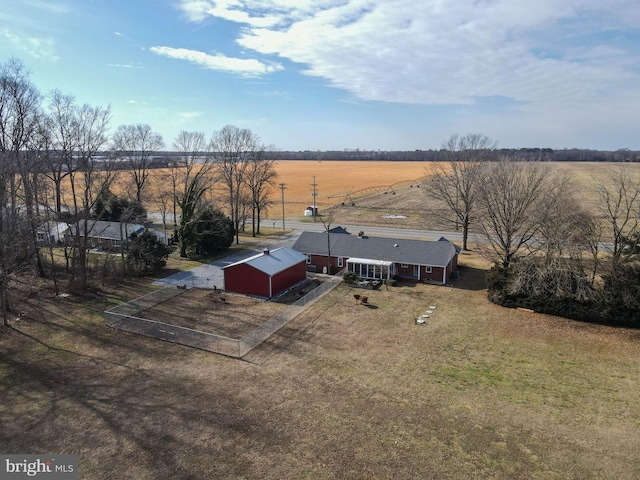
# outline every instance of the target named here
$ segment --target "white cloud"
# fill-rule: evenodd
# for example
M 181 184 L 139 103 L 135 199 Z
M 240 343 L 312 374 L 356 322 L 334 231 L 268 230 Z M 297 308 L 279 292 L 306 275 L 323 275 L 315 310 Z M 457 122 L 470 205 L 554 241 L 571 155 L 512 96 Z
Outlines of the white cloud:
M 20 51 L 29 56 L 40 59 L 47 59 L 52 61 L 56 61 L 60 58 L 55 53 L 55 44 L 52 39 L 29 36 L 16 33 L 8 29 L 4 29 L 0 31 L 0 37 L 4 39 L 15 48 Z
M 276 24 L 280 21 L 276 15 L 253 15 L 245 9 L 243 4 L 236 0 L 221 0 L 217 1 L 195 0 L 183 0 L 180 7 L 189 19 L 193 21 L 201 21 L 210 16 L 233 22 L 247 24 L 256 27 L 268 27 Z
M 244 59 L 227 57 L 221 54 L 210 55 L 203 52 L 181 48 L 175 48 L 163 46 L 150 47 L 150 50 L 153 53 L 171 58 L 179 59 L 188 61 L 212 70 L 216 70 L 239 74 L 248 77 L 258 76 L 273 72 L 284 68 L 278 64 L 266 64 L 254 59 Z
M 565 108 L 575 106 L 605 94 L 619 96 L 637 93 L 640 65 L 636 50 L 615 37 L 631 33 L 637 36 L 640 5 L 636 0 L 612 0 L 604 4 L 598 0 L 459 0 L 452 2 L 440 0 L 260 0 L 184 0 L 180 6 L 194 22 L 213 17 L 238 23 L 242 27 L 237 42 L 243 47 L 265 55 L 288 59 L 304 66 L 303 73 L 325 79 L 329 85 L 347 91 L 360 100 L 421 104 L 472 104 L 484 98 L 505 97 L 521 104 L 562 104 Z
M 184 12 L 188 19 L 195 22 L 201 21 L 208 17 L 208 13 L 207 12 L 211 5 L 210 1 L 202 0 L 189 0 L 183 1 L 180 5 L 180 9 Z

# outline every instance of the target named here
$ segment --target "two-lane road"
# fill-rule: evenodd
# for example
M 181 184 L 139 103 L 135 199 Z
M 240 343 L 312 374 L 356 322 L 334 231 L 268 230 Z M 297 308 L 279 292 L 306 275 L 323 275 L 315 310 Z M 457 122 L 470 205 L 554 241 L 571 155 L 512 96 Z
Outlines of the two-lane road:
M 362 231 L 367 235 L 385 237 L 430 240 L 437 240 L 443 236 L 452 242 L 461 243 L 462 239 L 462 232 L 453 232 L 430 230 L 409 229 L 393 227 L 365 226 L 361 225 L 332 224 L 331 228 L 339 226 L 344 228 L 352 234 L 356 235 L 358 232 Z M 291 220 L 285 220 L 285 228 L 300 231 L 322 232 L 326 229 L 321 222 L 303 222 Z M 282 221 L 265 220 L 262 224 L 271 226 L 274 222 L 277 228 L 282 226 Z M 470 234 L 469 241 L 476 241 L 475 235 Z

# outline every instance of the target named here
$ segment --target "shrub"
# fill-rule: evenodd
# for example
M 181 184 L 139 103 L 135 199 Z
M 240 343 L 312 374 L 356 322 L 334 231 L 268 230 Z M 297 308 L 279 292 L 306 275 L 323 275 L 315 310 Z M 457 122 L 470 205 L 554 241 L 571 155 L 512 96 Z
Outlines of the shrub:
M 385 283 L 389 286 L 396 287 L 398 283 L 396 279 L 389 279 L 388 281 L 387 279 Z
M 604 276 L 605 281 L 602 292 L 601 315 L 607 323 L 632 327 L 636 328 L 640 327 L 640 316 L 638 312 L 640 311 L 640 263 L 630 263 L 619 266 L 615 274 L 609 274 Z
M 366 304 L 368 301 L 368 297 L 366 296 L 361 296 L 360 299 L 360 303 L 362 304 Z
M 356 274 L 353 272 L 348 271 L 343 274 L 343 281 L 348 284 L 351 284 L 356 282 L 358 278 Z
M 355 294 L 353 295 L 357 303 L 360 300 L 361 296 L 359 294 Z
M 162 269 L 166 265 L 166 261 L 173 248 L 164 245 L 152 232 L 145 231 L 140 234 L 132 234 L 130 238 L 128 253 L 126 259 L 129 269 L 135 274 L 142 274 L 150 272 L 156 272 Z

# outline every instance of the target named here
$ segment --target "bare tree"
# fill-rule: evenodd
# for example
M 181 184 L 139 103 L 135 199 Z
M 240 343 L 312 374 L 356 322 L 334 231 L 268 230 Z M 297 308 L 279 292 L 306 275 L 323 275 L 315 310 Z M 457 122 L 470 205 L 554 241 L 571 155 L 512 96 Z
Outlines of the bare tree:
M 99 199 L 104 197 L 114 179 L 114 171 L 108 159 L 99 159 L 97 154 L 108 142 L 107 131 L 111 108 L 95 107 L 85 104 L 81 106 L 71 103 L 69 111 L 72 119 L 64 125 L 70 125 L 71 131 L 64 134 L 69 135 L 74 149 L 66 154 L 64 159 L 66 169 L 68 173 L 71 192 L 71 202 L 69 210 L 73 220 L 72 228 L 75 251 L 73 259 L 74 286 L 82 290 L 86 288 L 88 283 L 87 270 L 87 252 L 90 246 L 90 237 L 95 223 L 90 220 L 91 212 Z
M 40 106 L 36 105 L 27 144 L 18 163 L 18 169 L 21 187 L 20 203 L 24 206 L 24 210 L 29 227 L 29 236 L 36 269 L 39 276 L 44 277 L 45 271 L 37 239 L 37 229 L 41 220 L 40 209 L 39 189 L 41 182 L 41 173 L 45 168 L 45 160 L 48 154 L 49 140 L 47 126 L 43 121 L 43 116 L 40 111 Z
M 174 196 L 173 192 L 165 190 L 159 190 L 153 197 L 153 203 L 158 209 L 161 215 L 164 233 L 167 238 L 167 218 Z
M 271 189 L 275 184 L 277 173 L 275 167 L 276 162 L 273 158 L 269 158 L 268 152 L 262 147 L 248 161 L 245 179 L 245 184 L 249 190 L 251 199 L 252 225 L 252 236 L 255 237 L 260 231 L 261 214 L 264 208 L 269 204 L 268 195 Z
M 18 200 L 20 183 L 18 174 L 27 167 L 21 162 L 28 162 L 32 158 L 26 155 L 31 136 L 37 125 L 40 95 L 29 79 L 29 73 L 21 61 L 12 58 L 4 64 L 0 64 L 0 299 L 3 322 L 6 326 L 9 303 L 8 284 L 12 274 L 28 263 L 29 258 L 27 245 L 30 245 L 31 232 L 30 223 L 20 214 Z M 33 205 L 32 190 L 27 191 L 31 208 Z
M 54 183 L 55 211 L 59 214 L 62 210 L 62 183 L 71 174 L 70 167 L 75 168 L 73 157 L 77 148 L 76 141 L 76 104 L 73 96 L 64 94 L 58 90 L 54 90 L 49 94 L 48 119 L 50 142 L 50 152 L 47 156 L 48 170 L 46 174 Z
M 636 249 L 640 235 L 640 179 L 633 176 L 629 169 L 624 165 L 610 168 L 608 176 L 604 179 L 595 180 L 597 197 L 599 196 L 598 209 L 608 228 L 612 241 L 611 253 L 612 257 L 612 274 L 618 268 L 625 255 L 637 253 Z
M 112 137 L 112 147 L 116 159 L 126 162 L 129 167 L 128 172 L 132 179 L 135 189 L 135 198 L 138 203 L 142 203 L 142 192 L 146 181 L 152 168 L 155 154 L 164 147 L 164 141 L 161 135 L 152 131 L 151 127 L 146 124 L 120 125 Z
M 579 261 L 584 250 L 588 249 L 595 233 L 592 229 L 593 215 L 583 207 L 582 203 L 575 197 L 576 188 L 571 178 L 565 175 L 548 177 L 544 190 L 544 194 L 540 199 L 536 209 L 531 212 L 531 218 L 537 222 L 536 242 L 531 247 L 541 252 L 546 265 L 558 258 L 566 258 Z
M 243 190 L 246 186 L 245 176 L 249 160 L 253 159 L 265 149 L 259 144 L 259 138 L 248 129 L 241 129 L 232 125 L 228 125 L 214 133 L 211 139 L 210 148 L 217 157 L 217 169 L 219 177 L 225 187 L 226 192 L 225 196 L 231 219 L 234 225 L 235 231 L 236 244 L 239 244 L 239 229 L 241 221 L 241 216 L 243 197 Z
M 452 135 L 442 146 L 446 153 L 447 163 L 435 163 L 428 192 L 445 203 L 448 211 L 453 212 L 456 230 L 462 225 L 462 250 L 468 250 L 468 240 L 469 228 L 474 219 L 477 190 L 477 185 L 480 174 L 479 170 L 484 162 L 493 158 L 496 143 L 488 137 L 479 133 L 470 133 L 463 136 L 456 134 Z
M 200 132 L 193 132 L 181 131 L 174 142 L 174 148 L 181 153 L 181 163 L 171 168 L 170 175 L 174 196 L 174 223 L 175 219 L 175 204 L 181 208 L 180 222 L 177 231 L 178 238 L 180 242 L 180 256 L 186 257 L 188 244 L 196 230 L 199 213 L 203 207 L 204 194 L 211 188 L 214 182 L 212 174 L 214 164 L 211 155 L 205 154 L 207 145 L 204 134 Z
M 506 269 L 539 230 L 539 221 L 542 201 L 548 190 L 548 169 L 537 163 L 529 163 L 501 160 L 501 161 L 487 165 L 479 179 L 478 204 L 479 229 L 485 238 L 485 255 L 491 260 Z

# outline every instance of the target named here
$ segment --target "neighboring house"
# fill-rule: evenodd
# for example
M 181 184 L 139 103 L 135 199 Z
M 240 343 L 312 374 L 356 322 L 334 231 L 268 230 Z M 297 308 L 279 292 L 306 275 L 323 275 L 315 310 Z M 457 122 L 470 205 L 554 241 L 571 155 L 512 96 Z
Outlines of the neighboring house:
M 225 290 L 227 291 L 270 298 L 298 283 L 306 278 L 306 256 L 287 247 L 282 247 L 271 251 L 266 248 L 262 253 L 224 267 L 223 268 Z
M 143 225 L 131 223 L 114 222 L 94 220 L 89 220 L 87 224 L 87 233 L 85 236 L 84 221 L 79 221 L 80 237 L 87 237 L 87 241 L 86 245 L 91 248 L 101 247 L 107 250 L 113 250 L 119 248 L 123 240 L 127 240 L 133 233 L 140 234 L 147 228 Z M 78 228 L 75 224 L 70 226 L 67 232 L 65 232 L 65 241 L 72 245 Z
M 161 243 L 165 245 L 169 245 L 170 243 L 170 239 L 171 235 L 167 232 L 151 228 L 146 229 L 155 235 L 159 239 Z
M 329 234 L 329 240 L 326 233 L 303 232 L 292 248 L 306 255 L 309 270 L 326 272 L 329 264 L 337 270 L 347 269 L 364 279 L 389 279 L 395 276 L 432 283 L 445 284 L 456 274 L 459 249 L 453 243 L 443 238 L 438 241 L 428 241 L 372 237 L 365 236 L 361 231 L 357 236 L 346 234 Z M 330 258 L 327 256 L 330 247 Z
M 329 233 L 334 234 L 334 233 L 339 234 L 349 234 L 349 233 L 345 228 L 341 226 L 336 226 L 338 227 L 334 227 L 329 230 Z
M 63 242 L 65 234 L 69 228 L 69 224 L 62 222 L 49 221 L 40 225 L 36 230 L 36 237 L 38 245 L 56 245 Z

